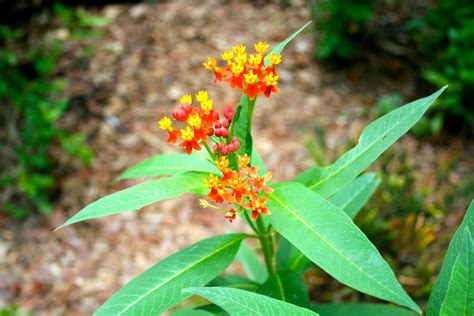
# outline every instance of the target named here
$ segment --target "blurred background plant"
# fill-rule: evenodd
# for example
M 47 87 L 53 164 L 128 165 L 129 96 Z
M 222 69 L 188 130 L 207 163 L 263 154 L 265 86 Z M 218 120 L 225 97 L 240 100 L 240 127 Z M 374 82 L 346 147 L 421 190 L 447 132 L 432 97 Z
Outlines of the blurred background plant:
M 86 45 L 102 35 L 101 28 L 109 22 L 106 18 L 93 15 L 80 8 L 71 8 L 57 3 L 45 11 L 53 23 L 63 24 L 65 32 L 70 34 L 70 38 L 65 34 L 59 34 L 28 32 L 28 27 L 15 21 L 0 26 L 0 90 L 1 116 L 6 125 L 2 134 L 2 142 L 8 146 L 3 151 L 3 173 L 0 179 L 2 190 L 2 210 L 17 218 L 23 218 L 31 214 L 32 209 L 48 215 L 52 209 L 52 201 L 58 189 L 55 184 L 57 160 L 52 153 L 51 148 L 58 147 L 88 166 L 94 157 L 91 149 L 87 146 L 83 135 L 71 133 L 59 126 L 58 122 L 68 108 L 68 99 L 66 94 L 67 82 L 64 74 L 58 73 L 57 64 L 64 50 L 65 40 L 80 40 L 84 43 L 82 55 L 89 56 L 93 51 L 93 45 Z
M 371 54 L 388 54 L 407 59 L 417 70 L 420 82 L 424 89 L 418 89 L 421 96 L 428 85 L 432 91 L 448 84 L 449 90 L 432 108 L 429 116 L 417 125 L 414 133 L 419 136 L 438 135 L 444 126 L 451 131 L 474 133 L 474 42 L 474 2 L 467 0 L 412 1 L 362 0 L 349 2 L 338 0 L 315 0 L 313 7 L 313 19 L 315 20 L 316 38 L 315 56 L 322 62 L 328 62 L 346 65 L 356 60 L 365 59 Z M 400 15 L 397 17 L 388 17 L 390 11 Z M 392 103 L 392 108 L 402 103 Z

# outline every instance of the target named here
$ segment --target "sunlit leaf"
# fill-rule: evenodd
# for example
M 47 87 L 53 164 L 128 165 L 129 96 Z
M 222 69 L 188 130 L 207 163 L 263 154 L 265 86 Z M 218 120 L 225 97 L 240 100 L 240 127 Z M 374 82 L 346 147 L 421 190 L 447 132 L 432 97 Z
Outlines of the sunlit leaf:
M 381 117 L 373 122 L 365 128 L 360 137 L 357 145 L 338 159 L 334 164 L 326 167 L 314 167 L 300 174 L 294 181 L 302 183 L 312 190 L 325 197 L 330 196 L 336 192 L 342 187 L 353 180 L 383 153 L 388 148 L 403 135 L 419 120 L 429 107 L 446 88 L 444 87 L 430 96 L 415 101 L 399 108 Z
M 405 292 L 401 286 L 390 268 L 374 246 L 353 222 L 349 216 L 319 195 L 301 184 L 292 182 L 293 183 L 281 183 L 274 185 L 275 192 L 271 194 L 267 204 L 272 213 L 269 217 L 274 228 L 278 232 L 302 252 L 305 256 L 339 281 L 357 290 L 382 299 L 393 302 L 419 312 L 419 308 Z
M 166 154 L 162 155 L 156 156 L 147 159 L 128 169 L 119 176 L 117 180 L 138 178 L 143 177 L 154 177 L 168 175 L 174 175 L 179 173 L 192 171 L 199 172 L 204 172 L 216 174 L 220 174 L 220 171 L 215 166 L 215 165 L 206 160 L 201 159 L 193 155 L 179 154 Z
M 150 204 L 163 200 L 176 197 L 188 192 L 193 192 L 197 194 L 206 194 L 208 190 L 203 181 L 210 175 L 208 173 L 186 172 L 170 177 L 144 182 L 102 198 L 88 205 L 68 220 L 61 226 L 58 229 L 74 223 L 90 219 L 98 218 L 127 211 L 137 210 Z
M 290 315 L 294 316 L 313 315 L 311 316 L 317 315 L 315 312 L 292 304 L 281 301 L 262 295 L 242 290 L 230 288 L 216 287 L 193 287 L 183 290 L 187 293 L 192 293 L 203 297 L 221 307 L 233 316 L 272 315 Z
M 474 210 L 474 201 L 472 201 L 460 226 L 451 241 L 445 258 L 442 267 L 432 291 L 427 307 L 427 315 L 473 315 L 474 309 Z
M 375 316 L 414 316 L 419 315 L 409 310 L 399 307 L 391 305 L 385 304 L 357 303 L 349 303 L 345 304 L 317 304 L 313 306 L 313 310 L 317 312 L 322 316 L 345 316 L 349 315 L 354 316 L 366 316 L 370 315 Z
M 240 243 L 245 236 L 244 234 L 230 234 L 216 236 L 202 241 L 183 249 L 168 257 L 141 274 L 126 285 L 106 301 L 93 315 L 156 315 L 188 298 L 191 294 L 182 292 L 182 289 L 192 286 L 201 286 L 206 284 L 226 269 L 237 253 Z

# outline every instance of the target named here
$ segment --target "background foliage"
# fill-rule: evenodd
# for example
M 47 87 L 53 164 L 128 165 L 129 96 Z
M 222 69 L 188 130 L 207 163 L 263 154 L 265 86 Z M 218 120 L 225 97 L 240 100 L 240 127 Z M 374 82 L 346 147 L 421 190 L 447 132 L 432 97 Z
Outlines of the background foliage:
M 424 1 L 416 3 L 401 1 L 396 8 L 390 1 L 378 0 L 348 1 L 328 0 L 326 1 L 315 1 L 313 8 L 313 15 L 318 36 L 314 55 L 321 61 L 338 60 L 347 63 L 366 58 L 369 53 L 381 54 L 386 53 L 391 54 L 395 53 L 398 57 L 409 58 L 411 63 L 417 68 L 420 80 L 437 88 L 447 85 L 451 86 L 446 94 L 435 104 L 429 119 L 424 119 L 417 127 L 415 131 L 418 135 L 427 135 L 438 134 L 444 125 L 452 130 L 474 132 L 474 100 L 473 96 L 474 86 L 474 43 L 471 39 L 474 35 L 474 4 L 470 1 L 439 0 L 434 2 Z M 412 7 L 412 12 L 394 22 L 386 23 L 387 10 L 403 7 Z M 396 49 L 387 49 L 387 47 L 396 47 Z

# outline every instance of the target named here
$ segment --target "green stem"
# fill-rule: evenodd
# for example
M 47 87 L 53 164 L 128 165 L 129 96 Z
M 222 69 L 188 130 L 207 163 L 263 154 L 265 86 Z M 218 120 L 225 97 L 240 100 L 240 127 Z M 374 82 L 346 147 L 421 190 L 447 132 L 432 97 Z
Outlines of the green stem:
M 210 157 L 214 162 L 215 158 L 215 157 L 208 145 L 207 143 L 203 142 L 202 143 L 210 156 Z
M 252 220 L 245 209 L 242 209 L 244 216 L 246 220 L 246 221 L 255 233 L 256 233 L 260 236 L 261 233 L 260 232 L 254 224 Z
M 270 274 L 275 272 L 275 247 L 274 240 L 272 236 L 272 231 L 270 230 L 266 233 L 261 233 L 265 231 L 265 226 L 260 216 L 257 220 L 257 226 L 260 233 L 260 241 L 262 248 L 267 269 Z

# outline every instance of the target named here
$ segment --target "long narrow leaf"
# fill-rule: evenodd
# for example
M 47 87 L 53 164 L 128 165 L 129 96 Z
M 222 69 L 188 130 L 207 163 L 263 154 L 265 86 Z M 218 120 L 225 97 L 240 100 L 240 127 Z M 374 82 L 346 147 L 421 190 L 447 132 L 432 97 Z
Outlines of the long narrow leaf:
M 217 287 L 192 287 L 184 290 L 187 293 L 192 293 L 203 297 L 226 310 L 231 316 L 251 316 L 256 315 L 260 316 L 265 315 L 289 315 L 296 316 L 317 315 L 316 313 L 308 309 L 303 308 L 262 295 L 237 289 Z
M 156 315 L 188 298 L 190 294 L 182 292 L 182 289 L 192 286 L 200 286 L 204 285 L 221 273 L 232 261 L 239 247 L 240 243 L 245 236 L 244 234 L 227 234 L 213 237 L 199 242 L 181 250 L 165 259 L 141 274 L 121 289 L 105 302 L 93 315 Z
M 418 315 L 413 312 L 406 309 L 391 305 L 385 304 L 357 303 L 349 303 L 345 304 L 318 304 L 312 307 L 317 312 L 322 316 L 345 316 L 349 315 L 354 316 L 365 316 L 369 315 L 378 316 L 413 316 Z
M 295 181 L 302 183 L 326 198 L 336 192 L 342 187 L 353 180 L 384 152 L 388 148 L 403 135 L 419 120 L 429 107 L 444 90 L 447 87 L 443 87 L 432 95 L 415 101 L 399 108 L 385 115 L 371 123 L 362 133 L 356 146 L 341 157 L 332 165 L 324 168 L 318 167 L 311 168 L 298 176 Z
M 474 210 L 474 201 L 472 201 L 460 226 L 451 241 L 438 278 L 433 288 L 427 307 L 427 315 L 473 315 L 474 311 Z
M 275 191 L 268 201 L 268 206 L 272 213 L 269 217 L 272 225 L 278 232 L 300 250 L 308 258 L 339 281 L 364 293 L 405 306 L 415 311 L 420 312 L 419 308 L 406 293 L 398 282 L 395 276 L 375 247 L 344 212 L 320 196 L 301 184 L 292 182 L 293 183 L 280 183 L 274 186 Z
M 359 177 L 333 196 L 330 200 L 332 204 L 341 209 L 352 218 L 354 218 L 373 193 L 380 182 L 372 172 Z M 278 251 L 278 262 L 280 269 L 290 269 L 300 273 L 305 271 L 310 266 L 310 261 L 305 257 L 303 253 L 296 248 L 284 238 L 282 238 Z
M 204 172 L 216 174 L 220 174 L 220 171 L 215 166 L 215 165 L 206 160 L 201 159 L 193 155 L 179 154 L 163 154 L 165 155 L 160 155 L 149 158 L 128 169 L 119 176 L 116 181 L 124 179 L 131 179 L 143 177 L 153 177 L 167 175 L 174 175 L 179 173 L 192 171 L 199 172 Z
M 58 229 L 74 223 L 90 219 L 98 218 L 127 211 L 137 210 L 150 204 L 163 200 L 176 197 L 188 192 L 193 192 L 199 194 L 205 194 L 208 190 L 204 183 L 204 179 L 208 178 L 208 173 L 187 172 L 170 177 L 157 180 L 148 181 L 117 192 L 96 201 L 90 204 L 69 219 L 62 225 Z
M 381 181 L 377 178 L 376 178 L 374 173 L 368 173 L 359 177 L 353 181 L 347 186 L 340 191 L 331 198 L 329 201 L 337 207 L 343 210 L 352 218 L 356 216 L 360 210 L 367 202 Z

